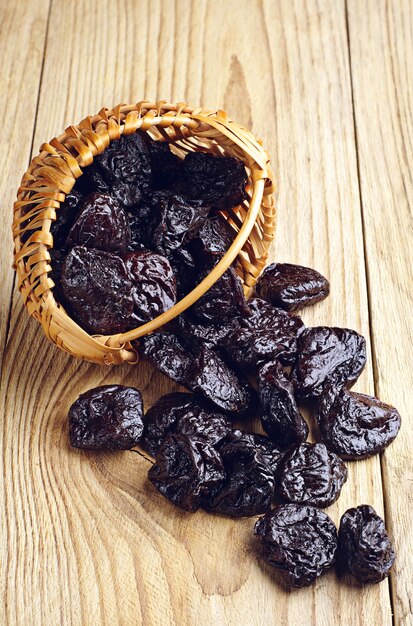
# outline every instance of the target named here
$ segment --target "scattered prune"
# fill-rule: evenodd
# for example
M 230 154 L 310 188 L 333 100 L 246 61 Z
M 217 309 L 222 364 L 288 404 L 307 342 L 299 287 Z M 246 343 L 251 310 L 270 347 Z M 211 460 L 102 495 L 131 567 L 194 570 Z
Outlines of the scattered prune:
M 208 510 L 222 514 L 237 517 L 257 515 L 269 509 L 274 493 L 274 476 L 273 469 L 263 457 L 262 453 L 255 444 L 245 437 L 234 437 L 227 442 L 220 446 L 219 450 L 224 466 L 226 474 L 226 479 L 212 490 L 204 502 L 204 506 Z
M 128 254 L 125 258 L 125 264 L 131 281 L 133 285 L 132 293 L 134 302 L 134 311 L 137 323 L 144 323 L 153 319 L 173 306 L 176 301 L 176 282 L 174 274 L 167 258 L 155 253 L 148 251 L 136 251 Z
M 56 211 L 56 220 L 51 224 L 50 231 L 53 236 L 53 249 L 56 249 L 64 247 L 67 236 L 70 229 L 78 214 L 83 198 L 81 194 L 73 189 L 72 191 L 67 194 L 65 200 Z
M 149 143 L 149 149 L 151 161 L 153 180 L 153 187 L 156 189 L 165 189 L 170 188 L 171 184 L 178 178 L 178 169 L 181 164 L 181 159 L 171 151 L 168 143 L 163 141 L 153 141 Z
M 313 444 L 309 443 L 302 443 L 287 454 L 281 469 L 279 477 L 279 493 L 285 500 L 298 504 L 307 504 L 323 508 L 330 506 L 338 499 L 343 485 L 347 479 L 347 469 L 342 460 L 335 454 L 329 451 L 324 444 L 320 443 Z
M 269 362 L 260 369 L 258 375 L 258 392 L 261 409 L 260 418 L 263 429 L 277 444 L 284 448 L 304 442 L 308 435 L 308 426 L 300 413 L 296 402 L 292 383 L 286 377 L 280 364 L 276 362 Z
M 327 514 L 313 506 L 302 506 L 295 504 L 280 505 L 268 512 L 255 523 L 255 534 L 262 538 L 263 556 L 268 563 L 281 571 L 289 584 L 295 587 L 304 587 L 313 583 L 325 570 L 333 565 L 336 559 L 337 547 L 337 532 L 334 524 Z
M 189 343 L 168 332 L 157 332 L 142 338 L 141 345 L 144 356 L 158 369 L 163 373 L 190 390 L 198 393 L 212 402 L 222 410 L 234 413 L 243 413 L 251 409 L 255 400 L 254 391 L 247 381 L 239 377 L 227 365 L 217 353 L 209 349 L 203 343 L 194 341 Z
M 219 453 L 203 439 L 199 440 L 180 434 L 170 434 L 164 441 L 157 454 L 156 462 L 149 470 L 148 477 L 161 493 L 176 505 L 186 510 L 193 512 L 199 508 L 202 500 L 216 485 L 221 483 L 225 477 L 225 473 Z
M 339 559 L 358 580 L 363 583 L 377 583 L 387 577 L 395 559 L 395 554 L 391 542 L 387 533 L 383 519 L 379 517 L 373 508 L 367 505 L 362 505 L 346 511 L 341 519 L 338 535 Z
M 229 267 L 227 271 L 210 287 L 208 291 L 195 302 L 189 309 L 190 314 L 199 322 L 205 324 L 221 324 L 223 320 L 233 317 L 246 315 L 248 312 L 248 307 L 245 298 L 242 284 L 233 267 Z M 212 268 L 208 267 L 209 268 L 200 275 L 201 280 L 209 274 Z
M 155 456 L 167 435 L 172 432 L 194 437 L 198 440 L 204 440 L 214 446 L 231 432 L 231 423 L 227 416 L 210 407 L 204 400 L 187 393 L 174 392 L 165 395 L 158 399 L 146 413 L 144 423 L 143 445 L 151 455 Z
M 261 458 L 271 469 L 275 476 L 278 471 L 282 461 L 285 456 L 285 452 L 279 448 L 268 437 L 256 433 L 241 431 L 237 429 L 231 432 L 226 438 L 225 442 L 243 441 L 255 447 Z
M 395 438 L 400 428 L 401 420 L 399 413 L 395 408 L 382 402 L 378 399 L 367 395 L 343 390 L 335 392 L 334 388 L 328 387 L 320 398 L 316 415 L 322 438 L 328 448 L 332 450 L 345 459 L 353 460 L 365 458 L 380 452 L 386 448 Z
M 232 157 L 218 157 L 209 153 L 191 152 L 186 156 L 180 169 L 180 174 L 174 185 L 178 192 L 192 199 L 200 199 L 206 204 L 212 205 L 218 209 L 228 209 L 242 203 L 247 197 L 246 191 L 247 177 L 246 171 L 242 161 Z
M 255 292 L 257 296 L 275 305 L 288 311 L 297 311 L 309 305 L 314 304 L 324 299 L 329 295 L 330 287 L 329 282 L 317 271 L 307 267 L 284 263 L 273 263 L 265 268 L 261 274 L 255 286 Z
M 112 253 L 91 249 L 81 246 L 77 246 L 70 251 L 66 257 L 62 269 L 61 284 L 65 299 L 70 306 L 81 326 L 90 332 L 97 334 L 110 334 L 122 332 L 134 326 L 132 285 L 125 265 L 121 258 Z
M 239 319 L 234 317 L 224 321 L 220 324 L 200 324 L 191 319 L 189 314 L 183 314 L 177 318 L 178 326 L 178 334 L 186 336 L 190 336 L 202 340 L 209 349 L 218 349 L 222 348 L 225 339 L 229 333 L 240 327 Z
M 227 220 L 221 215 L 212 216 L 207 218 L 190 244 L 192 249 L 198 258 L 201 258 L 210 262 L 215 262 L 223 257 L 233 242 L 236 234 L 233 228 L 229 225 Z
M 364 338 L 352 329 L 320 327 L 306 328 L 299 336 L 297 344 L 297 361 L 293 376 L 297 392 L 301 397 L 308 398 L 320 396 L 326 383 L 331 384 L 338 389 L 344 387 L 351 387 L 356 381 L 363 369 L 366 361 L 366 343 Z
M 70 248 L 78 245 L 118 253 L 124 253 L 130 241 L 130 229 L 128 219 L 124 210 L 116 200 L 110 195 L 96 192 L 86 197 L 82 203 L 80 210 L 75 221 L 70 230 L 65 244 Z
M 140 392 L 135 388 L 117 385 L 108 385 L 92 389 L 81 395 L 71 406 L 69 412 L 69 428 L 70 442 L 73 447 L 87 449 L 129 449 L 140 441 L 143 430 L 143 404 Z

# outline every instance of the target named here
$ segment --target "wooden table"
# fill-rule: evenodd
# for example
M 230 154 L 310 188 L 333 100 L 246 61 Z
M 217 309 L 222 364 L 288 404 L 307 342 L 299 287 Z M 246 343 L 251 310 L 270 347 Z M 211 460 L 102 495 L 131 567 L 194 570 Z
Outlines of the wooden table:
M 0 623 L 10 625 L 105 624 L 265 626 L 315 624 L 412 624 L 413 435 L 411 430 L 412 260 L 413 145 L 412 140 L 413 81 L 412 76 L 413 38 L 412 3 L 402 0 L 210 0 L 138 0 L 0 0 L 0 97 L 2 114 L 0 188 L 2 217 L 0 338 L 4 345 L 1 387 L 1 589 L 4 599 Z M 147 408 L 160 395 L 177 387 L 147 366 L 107 368 L 74 361 L 45 340 L 39 325 L 29 318 L 13 285 L 10 227 L 13 201 L 21 176 L 42 142 L 105 105 L 138 101 L 144 97 L 220 107 L 260 136 L 269 150 L 278 181 L 278 230 L 273 258 L 313 266 L 331 279 L 331 298 L 302 314 L 306 323 L 353 327 L 367 337 L 369 361 L 355 389 L 376 395 L 398 407 L 405 421 L 397 441 L 381 456 L 349 465 L 349 479 L 338 502 L 328 510 L 336 524 L 346 508 L 368 502 L 384 515 L 398 554 L 391 578 L 379 585 L 362 587 L 349 578 L 329 572 L 310 588 L 291 592 L 256 559 L 251 547 L 252 520 L 231 521 L 199 512 L 191 515 L 175 510 L 146 480 L 147 463 L 135 453 L 85 454 L 69 449 L 66 412 L 79 393 L 101 383 L 126 383 L 141 388 Z

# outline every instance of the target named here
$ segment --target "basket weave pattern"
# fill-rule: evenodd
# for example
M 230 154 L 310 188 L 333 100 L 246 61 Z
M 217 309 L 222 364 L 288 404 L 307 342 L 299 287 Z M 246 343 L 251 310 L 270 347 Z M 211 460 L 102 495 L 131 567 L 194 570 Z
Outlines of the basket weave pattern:
M 137 355 L 130 342 L 160 327 L 190 306 L 209 289 L 234 261 L 246 293 L 250 291 L 266 261 L 268 249 L 275 232 L 275 217 L 273 177 L 268 156 L 261 144 L 249 131 L 229 119 L 224 111 L 209 111 L 190 107 L 185 104 L 153 103 L 143 101 L 135 105 L 118 105 L 111 110 L 103 109 L 95 116 L 89 116 L 76 126 L 71 126 L 60 136 L 41 146 L 40 154 L 34 158 L 23 178 L 14 207 L 13 234 L 15 248 L 14 263 L 18 279 L 18 286 L 29 313 L 41 323 L 47 337 L 62 349 L 76 357 L 102 364 L 137 362 Z M 243 160 L 249 174 L 248 199 L 241 205 L 223 214 L 237 235 L 223 258 L 203 281 L 173 307 L 153 320 L 131 331 L 111 336 L 91 336 L 73 321 L 53 296 L 54 283 L 49 274 L 51 270 L 49 250 L 54 246 L 50 229 L 61 204 L 86 166 L 114 140 L 125 134 L 133 133 L 138 129 L 148 133 L 152 138 L 168 142 L 176 154 L 182 158 L 190 151 L 208 151 L 218 155 L 233 156 Z M 20 236 L 26 231 L 28 235 L 23 243 Z

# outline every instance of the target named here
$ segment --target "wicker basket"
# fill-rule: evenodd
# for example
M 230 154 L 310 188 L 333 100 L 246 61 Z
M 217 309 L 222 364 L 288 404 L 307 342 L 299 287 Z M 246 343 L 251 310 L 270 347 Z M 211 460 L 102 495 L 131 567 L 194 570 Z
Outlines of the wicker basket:
M 273 194 L 273 176 L 270 168 L 268 155 L 259 142 L 249 131 L 229 119 L 224 111 L 210 111 L 189 107 L 185 103 L 171 104 L 161 101 L 157 103 L 142 102 L 135 105 L 119 105 L 111 110 L 103 109 L 95 116 L 85 118 L 78 126 L 71 126 L 60 136 L 41 146 L 41 153 L 34 158 L 23 178 L 14 207 L 13 234 L 15 247 L 14 264 L 18 279 L 18 285 L 29 313 L 41 323 L 47 337 L 62 349 L 74 356 L 101 364 L 136 363 L 138 358 L 130 342 L 155 330 L 181 313 L 206 292 L 236 259 L 236 269 L 248 294 L 265 264 L 268 248 L 274 236 L 275 226 L 275 212 Z M 109 336 L 91 336 L 73 321 L 53 296 L 54 281 L 48 276 L 51 270 L 49 250 L 54 246 L 50 229 L 60 205 L 82 172 L 81 168 L 91 164 L 95 155 L 102 153 L 109 143 L 124 134 L 134 133 L 137 129 L 148 132 L 152 138 L 169 142 L 178 156 L 184 157 L 187 152 L 197 150 L 236 157 L 244 161 L 249 175 L 248 198 L 243 204 L 224 214 L 237 236 L 223 258 L 197 287 L 167 311 L 151 321 L 126 333 Z M 22 244 L 21 236 L 27 229 L 31 233 Z

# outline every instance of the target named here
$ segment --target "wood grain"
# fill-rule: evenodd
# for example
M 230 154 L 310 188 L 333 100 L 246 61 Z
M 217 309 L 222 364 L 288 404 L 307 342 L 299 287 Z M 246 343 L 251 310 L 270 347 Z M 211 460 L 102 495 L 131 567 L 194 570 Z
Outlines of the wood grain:
M 379 193 L 378 170 L 371 154 L 383 153 L 383 143 L 370 135 L 360 159 L 363 203 L 361 208 L 351 79 L 359 81 L 355 107 L 363 125 L 381 123 L 368 117 L 374 113 L 366 94 L 365 77 L 374 75 L 374 57 L 365 60 L 366 50 L 352 40 L 370 27 L 378 45 L 387 14 L 374 15 L 373 2 L 366 17 L 356 3 L 349 8 L 350 62 L 345 1 L 311 0 L 268 0 L 187 1 L 67 0 L 52 4 L 34 141 L 34 149 L 72 122 L 107 105 L 144 98 L 182 100 L 208 107 L 221 106 L 261 137 L 271 153 L 279 184 L 279 221 L 275 258 L 311 265 L 331 278 L 331 297 L 304 314 L 305 323 L 349 326 L 368 336 L 371 324 L 375 361 L 379 348 L 384 357 L 381 377 L 391 371 L 392 345 L 381 340 L 386 323 L 404 320 L 402 308 L 387 303 L 387 320 L 380 306 L 370 320 L 365 260 L 365 245 L 371 296 L 379 298 L 379 281 L 373 295 L 370 264 L 378 261 L 375 250 L 391 244 L 383 241 L 389 213 L 377 199 Z M 350 579 L 330 572 L 309 589 L 289 592 L 275 573 L 257 562 L 250 538 L 254 520 L 233 521 L 199 512 L 191 516 L 175 510 L 146 480 L 147 462 L 136 453 L 83 454 L 68 447 L 66 416 L 71 402 L 83 391 L 98 384 L 122 382 L 142 388 L 146 408 L 160 395 L 177 387 L 146 365 L 105 368 L 77 362 L 44 341 L 40 327 L 29 318 L 15 294 L 0 394 L 3 422 L 1 433 L 3 494 L 1 551 L 4 624 L 136 624 L 154 625 L 235 624 L 242 626 L 317 624 L 385 625 L 392 621 L 388 582 L 363 588 Z M 347 508 L 366 501 L 383 514 L 383 488 L 379 458 L 349 464 L 349 478 L 339 502 L 328 510 L 336 523 Z M 399 463 L 393 445 L 384 456 L 385 497 L 394 497 Z M 406 611 L 409 579 L 407 560 L 399 561 L 397 580 L 392 583 L 400 605 Z M 356 388 L 367 393 L 374 391 L 372 359 Z M 376 221 L 378 211 L 382 225 L 363 241 L 363 222 L 370 212 Z M 395 403 L 404 393 L 398 378 L 387 393 L 381 381 L 378 391 Z M 400 495 L 391 530 L 401 546 L 396 520 L 409 518 Z M 392 57 L 399 58 L 401 81 L 404 53 L 394 32 Z M 402 125 L 407 114 L 407 99 L 399 121 L 391 106 L 386 119 Z M 402 135 L 401 130 L 393 143 L 394 156 L 399 155 Z M 392 235 L 401 246 L 409 234 L 399 231 Z M 31 19 L 37 19 L 41 7 L 32 6 Z M 407 431 L 401 452 L 407 462 Z M 353 70 L 363 60 L 358 80 Z M 399 275 L 395 260 L 391 277 Z M 395 33 L 402 26 L 392 22 Z
M 413 506 L 413 474 L 411 420 L 412 403 L 411 398 L 413 332 L 411 318 L 413 307 L 412 287 L 413 283 L 412 259 L 413 225 L 412 215 L 413 197 L 413 145 L 412 138 L 413 86 L 411 63 L 413 56 L 413 15 L 411 2 L 365 2 L 350 1 L 348 15 L 354 103 L 366 248 L 376 394 L 385 401 L 397 406 L 404 420 L 400 435 L 393 445 L 382 455 L 386 516 L 386 521 L 396 546 L 397 558 L 391 581 L 395 624 L 413 624 L 412 589 L 413 540 L 413 523 L 411 513 Z

